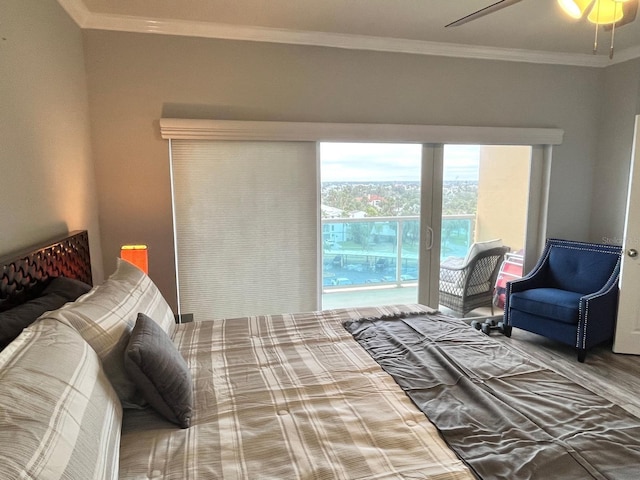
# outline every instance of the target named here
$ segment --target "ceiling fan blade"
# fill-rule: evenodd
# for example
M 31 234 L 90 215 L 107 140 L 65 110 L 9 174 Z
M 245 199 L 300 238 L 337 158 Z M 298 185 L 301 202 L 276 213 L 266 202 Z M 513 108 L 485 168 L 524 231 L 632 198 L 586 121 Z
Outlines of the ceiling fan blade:
M 523 0 L 500 0 L 488 6 L 474 12 L 446 25 L 445 24 L 445 28 L 459 26 L 482 17 L 512 5 Z
M 635 20 L 637 13 L 639 0 L 627 1 L 629 2 L 622 3 L 623 14 L 623 18 L 615 24 L 616 29 L 620 28 L 620 27 L 632 22 Z M 612 25 L 605 25 L 604 30 L 608 31 L 612 30 Z

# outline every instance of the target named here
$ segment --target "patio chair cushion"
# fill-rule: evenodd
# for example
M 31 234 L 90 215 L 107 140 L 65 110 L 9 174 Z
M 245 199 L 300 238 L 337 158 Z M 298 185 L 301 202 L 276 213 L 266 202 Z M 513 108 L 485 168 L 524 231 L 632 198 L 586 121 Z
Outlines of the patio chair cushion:
M 496 239 L 492 240 L 473 243 L 464 259 L 463 265 L 467 265 L 472 258 L 476 257 L 480 253 L 486 250 L 503 246 L 502 239 Z
M 441 262 L 440 269 L 440 290 L 457 295 L 461 295 L 461 287 L 463 289 L 467 276 L 471 273 L 463 270 L 477 255 L 487 250 L 498 247 L 502 247 L 502 239 L 495 239 L 493 240 L 473 243 L 464 259 L 459 257 L 447 257 Z M 472 295 L 486 291 L 491 287 L 484 278 L 479 277 L 471 280 L 467 294 Z

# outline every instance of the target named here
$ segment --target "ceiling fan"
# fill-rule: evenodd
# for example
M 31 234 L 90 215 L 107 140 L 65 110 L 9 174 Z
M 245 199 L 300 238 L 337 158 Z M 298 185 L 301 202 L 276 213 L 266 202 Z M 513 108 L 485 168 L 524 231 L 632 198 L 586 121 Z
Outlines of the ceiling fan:
M 561 7 L 571 17 L 578 19 L 588 12 L 587 19 L 596 25 L 596 38 L 594 44 L 594 54 L 597 49 L 597 37 L 599 25 L 604 25 L 605 30 L 612 32 L 610 58 L 613 58 L 613 48 L 615 29 L 635 21 L 640 0 L 557 0 Z M 523 0 L 500 0 L 496 2 L 447 24 L 445 28 L 459 26 L 518 3 Z
M 496 2 L 483 8 L 471 13 L 452 22 L 446 25 L 445 24 L 445 28 L 450 27 L 454 27 L 462 25 L 510 6 L 523 0 L 500 0 Z
M 482 17 L 518 3 L 523 0 L 500 0 L 496 2 L 449 23 L 444 27 L 452 27 L 459 26 Z M 638 0 L 607 0 L 607 3 L 619 3 L 622 7 L 617 11 L 622 12 L 621 19 L 615 22 L 615 27 L 618 28 L 635 20 L 638 7 Z M 594 19 L 597 14 L 597 0 L 594 5 L 594 0 L 577 0 L 569 1 L 557 0 L 565 11 L 580 12 L 573 18 L 579 18 L 591 6 L 591 11 Z M 608 28 L 612 29 L 612 23 L 607 23 Z M 568 4 L 572 6 L 564 7 Z M 604 24 L 604 22 L 599 23 Z

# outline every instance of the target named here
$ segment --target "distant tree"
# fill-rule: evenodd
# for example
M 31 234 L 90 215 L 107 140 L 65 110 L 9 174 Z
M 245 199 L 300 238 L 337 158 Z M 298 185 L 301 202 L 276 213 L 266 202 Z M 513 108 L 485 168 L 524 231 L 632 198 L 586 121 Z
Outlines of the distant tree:
M 412 246 L 416 243 L 419 238 L 419 223 L 416 221 L 405 221 L 403 224 L 403 243 L 405 243 Z
M 443 186 L 443 215 L 472 215 L 476 213 L 477 209 L 478 186 L 476 182 L 446 182 Z
M 420 184 L 416 182 L 389 182 L 365 183 L 334 182 L 322 184 L 321 191 L 322 204 L 344 210 L 344 216 L 348 217 L 350 212 L 363 211 L 368 217 L 383 216 L 412 216 L 420 214 Z M 474 215 L 477 210 L 478 182 L 462 181 L 448 181 L 443 184 L 443 215 Z M 370 198 L 375 198 L 375 203 L 370 203 Z
M 367 250 L 369 244 L 370 234 L 370 223 L 355 222 L 349 225 L 349 232 L 350 236 L 353 241 L 361 246 L 363 250 Z

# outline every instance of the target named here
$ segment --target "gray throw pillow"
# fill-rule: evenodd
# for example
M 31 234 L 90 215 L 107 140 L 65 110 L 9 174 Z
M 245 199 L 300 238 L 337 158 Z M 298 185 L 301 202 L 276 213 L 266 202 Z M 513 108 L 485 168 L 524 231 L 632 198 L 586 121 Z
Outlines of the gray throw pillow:
M 136 385 L 140 393 L 155 410 L 167 419 L 183 428 L 189 428 L 191 421 L 193 396 L 191 375 L 186 362 L 169 337 L 161 327 L 152 319 L 145 314 L 139 313 L 125 352 L 124 359 L 125 370 Z

